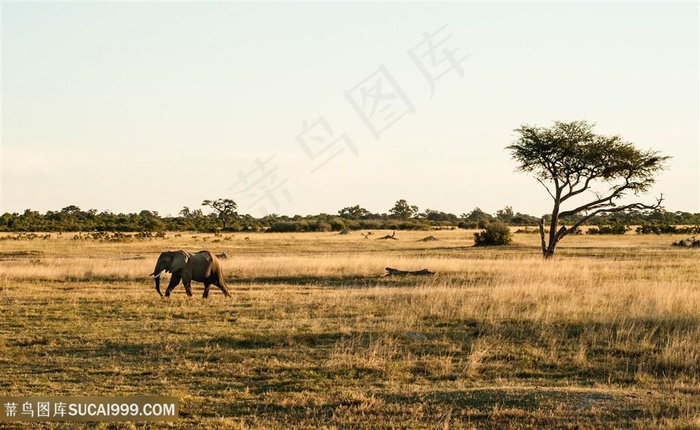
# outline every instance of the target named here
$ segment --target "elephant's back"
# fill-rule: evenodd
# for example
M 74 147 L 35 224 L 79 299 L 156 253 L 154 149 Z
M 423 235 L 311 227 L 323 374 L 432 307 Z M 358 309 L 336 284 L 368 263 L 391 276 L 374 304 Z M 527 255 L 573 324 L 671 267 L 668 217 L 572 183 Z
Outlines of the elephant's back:
M 214 257 L 212 253 L 210 251 L 206 250 L 203 250 L 198 252 L 194 255 L 196 255 L 200 258 L 204 259 L 208 261 L 214 261 Z

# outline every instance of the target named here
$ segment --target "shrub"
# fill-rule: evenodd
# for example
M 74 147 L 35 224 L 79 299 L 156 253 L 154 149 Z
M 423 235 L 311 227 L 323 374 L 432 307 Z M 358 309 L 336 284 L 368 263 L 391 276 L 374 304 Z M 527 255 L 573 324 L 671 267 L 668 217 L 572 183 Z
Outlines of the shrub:
M 586 234 L 596 234 L 600 235 L 607 234 L 618 235 L 622 235 L 631 229 L 628 225 L 620 222 L 616 222 L 608 225 L 602 225 L 597 227 L 593 227 L 588 230 Z
M 672 246 L 687 247 L 696 248 L 700 248 L 700 240 L 699 240 L 694 237 L 690 238 L 688 238 L 672 243 Z
M 645 224 L 636 228 L 636 233 L 641 234 L 671 234 L 676 233 L 676 227 L 671 225 L 665 224 Z
M 299 224 L 295 222 L 276 222 L 271 225 L 267 232 L 277 232 L 284 233 L 295 232 L 299 231 Z
M 678 233 L 683 234 L 700 234 L 700 225 L 695 225 L 693 226 L 678 227 L 677 229 Z
M 380 220 L 346 220 L 346 227 L 350 230 L 373 230 L 380 229 L 382 224 Z
M 339 217 L 334 217 L 330 222 L 331 227 L 332 231 L 338 231 L 347 230 L 347 226 L 345 222 L 346 221 Z
M 398 223 L 398 230 L 405 230 L 424 231 L 428 231 L 432 229 L 430 225 L 419 221 L 413 220 L 408 220 L 410 221 L 405 221 Z
M 697 225 L 693 226 L 678 226 L 666 224 L 644 224 L 636 228 L 636 233 L 641 234 L 700 234 L 700 226 Z
M 460 221 L 458 224 L 458 228 L 465 229 L 474 229 L 478 228 L 478 223 L 475 221 Z
M 494 222 L 487 225 L 484 231 L 480 232 L 474 233 L 475 239 L 475 246 L 495 246 L 508 245 L 512 243 L 512 236 L 509 228 L 505 223 L 498 221 L 499 222 Z
M 332 226 L 330 223 L 323 221 L 319 221 L 310 226 L 311 230 L 317 232 L 327 232 L 332 231 Z

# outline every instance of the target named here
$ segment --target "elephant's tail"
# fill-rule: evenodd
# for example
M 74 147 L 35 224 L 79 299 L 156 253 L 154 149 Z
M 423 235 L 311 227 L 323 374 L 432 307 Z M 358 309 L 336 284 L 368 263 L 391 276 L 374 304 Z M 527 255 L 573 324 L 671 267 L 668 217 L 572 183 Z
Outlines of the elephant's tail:
M 217 273 L 218 281 L 221 285 L 225 287 L 227 286 L 224 278 L 223 273 L 220 269 Z

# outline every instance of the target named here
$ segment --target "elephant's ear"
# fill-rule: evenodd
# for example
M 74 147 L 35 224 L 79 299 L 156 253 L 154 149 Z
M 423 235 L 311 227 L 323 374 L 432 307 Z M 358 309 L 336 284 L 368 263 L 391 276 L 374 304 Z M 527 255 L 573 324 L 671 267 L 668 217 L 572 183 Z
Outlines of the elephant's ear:
M 189 256 L 183 251 L 177 251 L 173 256 L 171 261 L 170 270 L 171 273 L 182 269 L 188 264 Z

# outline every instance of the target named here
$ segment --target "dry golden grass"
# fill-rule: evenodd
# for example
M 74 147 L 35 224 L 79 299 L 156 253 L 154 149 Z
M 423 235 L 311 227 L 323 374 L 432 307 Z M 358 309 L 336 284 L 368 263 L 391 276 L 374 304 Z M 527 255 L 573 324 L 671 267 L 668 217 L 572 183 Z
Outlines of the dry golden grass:
M 397 232 L 398 241 L 383 241 L 354 234 L 237 234 L 226 237 L 198 234 L 170 235 L 165 239 L 117 243 L 71 239 L 73 234 L 53 235 L 49 240 L 0 240 L 0 393 L 11 395 L 117 395 L 144 394 L 173 395 L 181 398 L 181 420 L 169 427 L 232 428 L 698 428 L 700 420 L 700 250 L 670 248 L 674 236 L 566 237 L 552 262 L 538 257 L 538 235 L 517 233 L 514 246 L 502 248 L 472 248 L 472 233 L 464 231 Z M 231 258 L 222 260 L 233 297 L 226 301 L 217 289 L 203 301 L 201 284 L 193 286 L 195 297 L 187 299 L 181 286 L 170 300 L 159 299 L 148 276 L 160 251 L 179 248 L 229 253 Z M 385 266 L 414 270 L 426 268 L 438 272 L 434 277 L 383 277 Z M 428 233 L 438 237 L 437 242 L 417 242 Z

